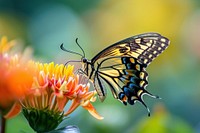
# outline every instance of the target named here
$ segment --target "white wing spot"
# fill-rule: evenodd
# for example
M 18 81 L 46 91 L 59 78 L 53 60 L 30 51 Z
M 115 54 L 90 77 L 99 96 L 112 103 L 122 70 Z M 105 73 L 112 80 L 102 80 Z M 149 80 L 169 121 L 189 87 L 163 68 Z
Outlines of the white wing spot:
M 152 58 L 153 55 L 151 54 L 150 53 L 149 58 Z
M 157 54 L 157 51 L 154 51 L 153 53 L 154 55 Z
M 139 44 L 141 42 L 141 38 L 137 38 L 139 39 L 135 39 L 135 42 Z
M 166 42 L 166 39 L 162 38 L 161 39 L 162 42 Z
M 163 43 L 162 42 L 161 47 L 165 47 L 165 44 Z
M 158 47 L 158 51 L 161 51 L 163 49 L 160 47 Z
M 152 44 L 151 42 L 152 42 L 152 40 L 149 41 L 151 41 L 150 43 L 146 43 L 146 44 L 149 48 Z
M 148 59 L 144 59 L 144 60 L 145 65 L 148 61 Z

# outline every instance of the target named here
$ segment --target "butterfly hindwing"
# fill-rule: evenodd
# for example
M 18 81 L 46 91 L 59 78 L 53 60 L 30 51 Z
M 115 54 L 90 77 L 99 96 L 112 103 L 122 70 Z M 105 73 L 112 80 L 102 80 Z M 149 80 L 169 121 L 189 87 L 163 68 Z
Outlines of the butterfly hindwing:
M 118 95 L 120 87 L 119 83 L 118 83 L 120 75 L 121 75 L 124 65 L 120 62 L 119 63 L 120 59 L 119 57 L 114 57 L 112 58 L 108 58 L 104 60 L 102 60 L 100 64 L 96 64 L 98 65 L 97 68 L 94 78 L 94 85 L 98 87 L 97 88 L 95 87 L 98 93 L 100 100 L 103 101 L 105 99 L 106 95 L 106 89 L 100 84 L 106 83 L 108 86 L 105 87 L 109 87 L 114 97 L 114 98 L 118 98 Z M 112 62 L 112 65 L 110 65 L 110 62 Z
M 145 69 L 147 65 L 144 65 L 137 61 L 137 59 L 133 57 L 112 57 L 114 58 L 109 58 L 102 61 L 102 63 L 98 65 L 94 82 L 94 84 L 100 99 L 102 102 L 106 97 L 106 89 L 104 85 L 104 83 L 106 83 L 110 89 L 114 97 L 114 98 L 118 99 L 126 105 L 128 103 L 132 105 L 137 101 L 141 102 L 148 110 L 149 111 L 148 107 L 145 104 L 143 100 L 143 95 L 147 94 L 148 95 L 154 98 L 158 98 L 159 97 L 153 95 L 150 93 L 145 89 L 148 84 L 148 74 Z M 112 65 L 107 64 L 107 62 L 112 62 Z
M 127 102 L 132 105 L 136 102 L 134 101 L 139 101 L 146 106 L 144 103 L 143 98 L 142 98 L 144 94 L 147 94 L 155 98 L 157 98 L 158 97 L 151 94 L 145 89 L 148 84 L 148 79 L 147 81 L 148 75 L 148 74 L 145 69 L 146 67 L 142 64 L 137 61 L 138 60 L 132 57 L 122 57 L 122 62 L 126 67 L 125 71 L 124 69 L 123 77 L 127 77 L 127 82 L 123 85 L 122 89 L 123 91 L 119 93 L 118 98 L 125 104 Z

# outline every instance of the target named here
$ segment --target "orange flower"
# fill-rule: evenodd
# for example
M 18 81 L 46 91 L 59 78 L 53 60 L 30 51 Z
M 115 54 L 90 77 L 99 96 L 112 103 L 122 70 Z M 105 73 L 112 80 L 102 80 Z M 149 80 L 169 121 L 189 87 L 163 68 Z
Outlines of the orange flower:
M 0 81 L 0 109 L 5 117 L 11 117 L 19 113 L 20 111 L 19 105 L 15 104 L 18 100 L 24 96 L 28 88 L 30 88 L 32 84 L 32 76 L 29 70 L 27 69 L 26 64 L 21 62 L 21 57 L 18 56 L 20 55 L 11 55 L 11 49 L 16 43 L 17 42 L 13 41 L 8 42 L 6 37 L 2 37 L 0 41 L 0 74 L 1 72 Z M 18 108 L 13 108 L 13 106 L 17 107 Z
M 0 44 L 0 74 L 1 72 L 0 81 L 0 112 L 3 112 L 4 117 L 7 118 L 11 117 L 15 115 L 20 111 L 22 106 L 23 111 L 24 115 L 28 121 L 30 126 L 37 132 L 45 132 L 50 131 L 54 129 L 62 122 L 63 118 L 67 116 L 73 112 L 77 107 L 81 106 L 85 109 L 88 110 L 91 115 L 98 119 L 104 119 L 97 112 L 93 106 L 91 102 L 94 102 L 95 100 L 96 91 L 89 91 L 89 83 L 85 82 L 77 75 L 73 75 L 73 66 L 69 65 L 69 66 L 60 65 L 52 63 L 46 64 L 30 61 L 24 61 L 21 55 L 12 55 L 10 49 L 15 45 L 14 41 L 10 42 L 7 41 L 7 38 L 3 37 Z M 68 110 L 64 110 L 67 104 L 70 104 Z M 45 121 L 48 120 L 48 123 Z
M 73 74 L 73 66 L 69 65 L 66 67 L 63 65 L 54 64 L 53 62 L 48 64 L 44 64 L 40 63 L 30 62 L 29 65 L 34 67 L 34 71 L 35 75 L 33 83 L 29 93 L 25 97 L 21 102 L 23 108 L 23 112 L 28 121 L 30 125 L 35 131 L 40 132 L 46 132 L 55 129 L 58 125 L 63 119 L 63 117 L 67 116 L 73 112 L 78 106 L 82 106 L 84 109 L 88 110 L 91 115 L 98 119 L 104 119 L 97 112 L 91 103 L 95 101 L 96 91 L 89 91 L 89 83 L 80 82 L 83 80 L 79 80 L 79 76 Z M 49 126 L 46 125 L 47 123 L 42 124 L 43 119 L 48 119 Z M 64 111 L 64 109 L 67 104 L 71 104 L 68 110 Z

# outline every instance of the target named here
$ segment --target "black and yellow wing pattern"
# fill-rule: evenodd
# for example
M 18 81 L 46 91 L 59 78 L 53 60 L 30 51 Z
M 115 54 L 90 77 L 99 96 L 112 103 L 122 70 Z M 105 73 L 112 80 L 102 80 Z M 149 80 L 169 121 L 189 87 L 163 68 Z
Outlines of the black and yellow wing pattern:
M 108 86 L 113 94 L 114 98 L 118 99 L 126 105 L 128 103 L 132 105 L 137 101 L 141 102 L 145 107 L 149 110 L 143 100 L 143 95 L 146 94 L 152 97 L 156 98 L 158 97 L 153 95 L 146 90 L 146 86 L 148 85 L 148 74 L 146 71 L 147 66 L 160 54 L 167 48 L 169 44 L 169 40 L 165 37 L 157 33 L 146 33 L 138 35 L 123 40 L 116 43 L 108 47 L 103 50 L 90 60 L 84 59 L 83 64 L 83 70 L 84 72 L 94 84 L 94 86 L 98 94 L 101 101 L 103 101 L 106 97 L 106 87 Z

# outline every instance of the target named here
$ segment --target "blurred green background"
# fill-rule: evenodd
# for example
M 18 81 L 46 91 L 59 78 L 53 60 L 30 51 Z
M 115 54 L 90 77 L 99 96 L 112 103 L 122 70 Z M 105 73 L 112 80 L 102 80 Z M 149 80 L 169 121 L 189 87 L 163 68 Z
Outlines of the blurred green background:
M 51 0 L 47 1 L 43 0 L 0 0 L 0 36 L 5 35 L 10 39 L 20 39 L 25 45 L 33 48 L 35 58 L 40 61 L 47 62 L 53 61 L 57 63 L 64 63 L 69 60 L 80 60 L 79 56 L 63 52 L 59 47 L 61 43 L 64 43 L 65 47 L 74 51 L 81 52 L 75 43 L 75 38 L 79 37 L 79 42 L 86 52 L 86 56 L 90 59 L 102 49 L 111 44 L 130 36 L 146 32 L 158 32 L 170 39 L 171 43 L 168 49 L 151 64 L 147 70 L 149 73 L 149 85 L 147 89 L 154 94 L 158 95 L 163 99 L 153 99 L 147 96 L 143 97 L 151 111 L 151 117 L 147 117 L 147 111 L 141 104 L 137 103 L 133 106 L 125 106 L 114 99 L 110 93 L 103 104 L 98 99 L 95 105 L 97 111 L 104 116 L 104 120 L 100 121 L 95 119 L 85 110 L 81 108 L 77 109 L 64 123 L 68 125 L 77 125 L 80 129 L 82 133 L 111 133 L 109 132 L 121 133 L 200 133 L 200 60 L 200 0 L 154 0 L 150 1 L 144 0 L 125 0 L 121 1 L 111 0 Z M 33 132 L 29 127 L 24 117 L 21 115 L 7 121 L 7 133 Z

